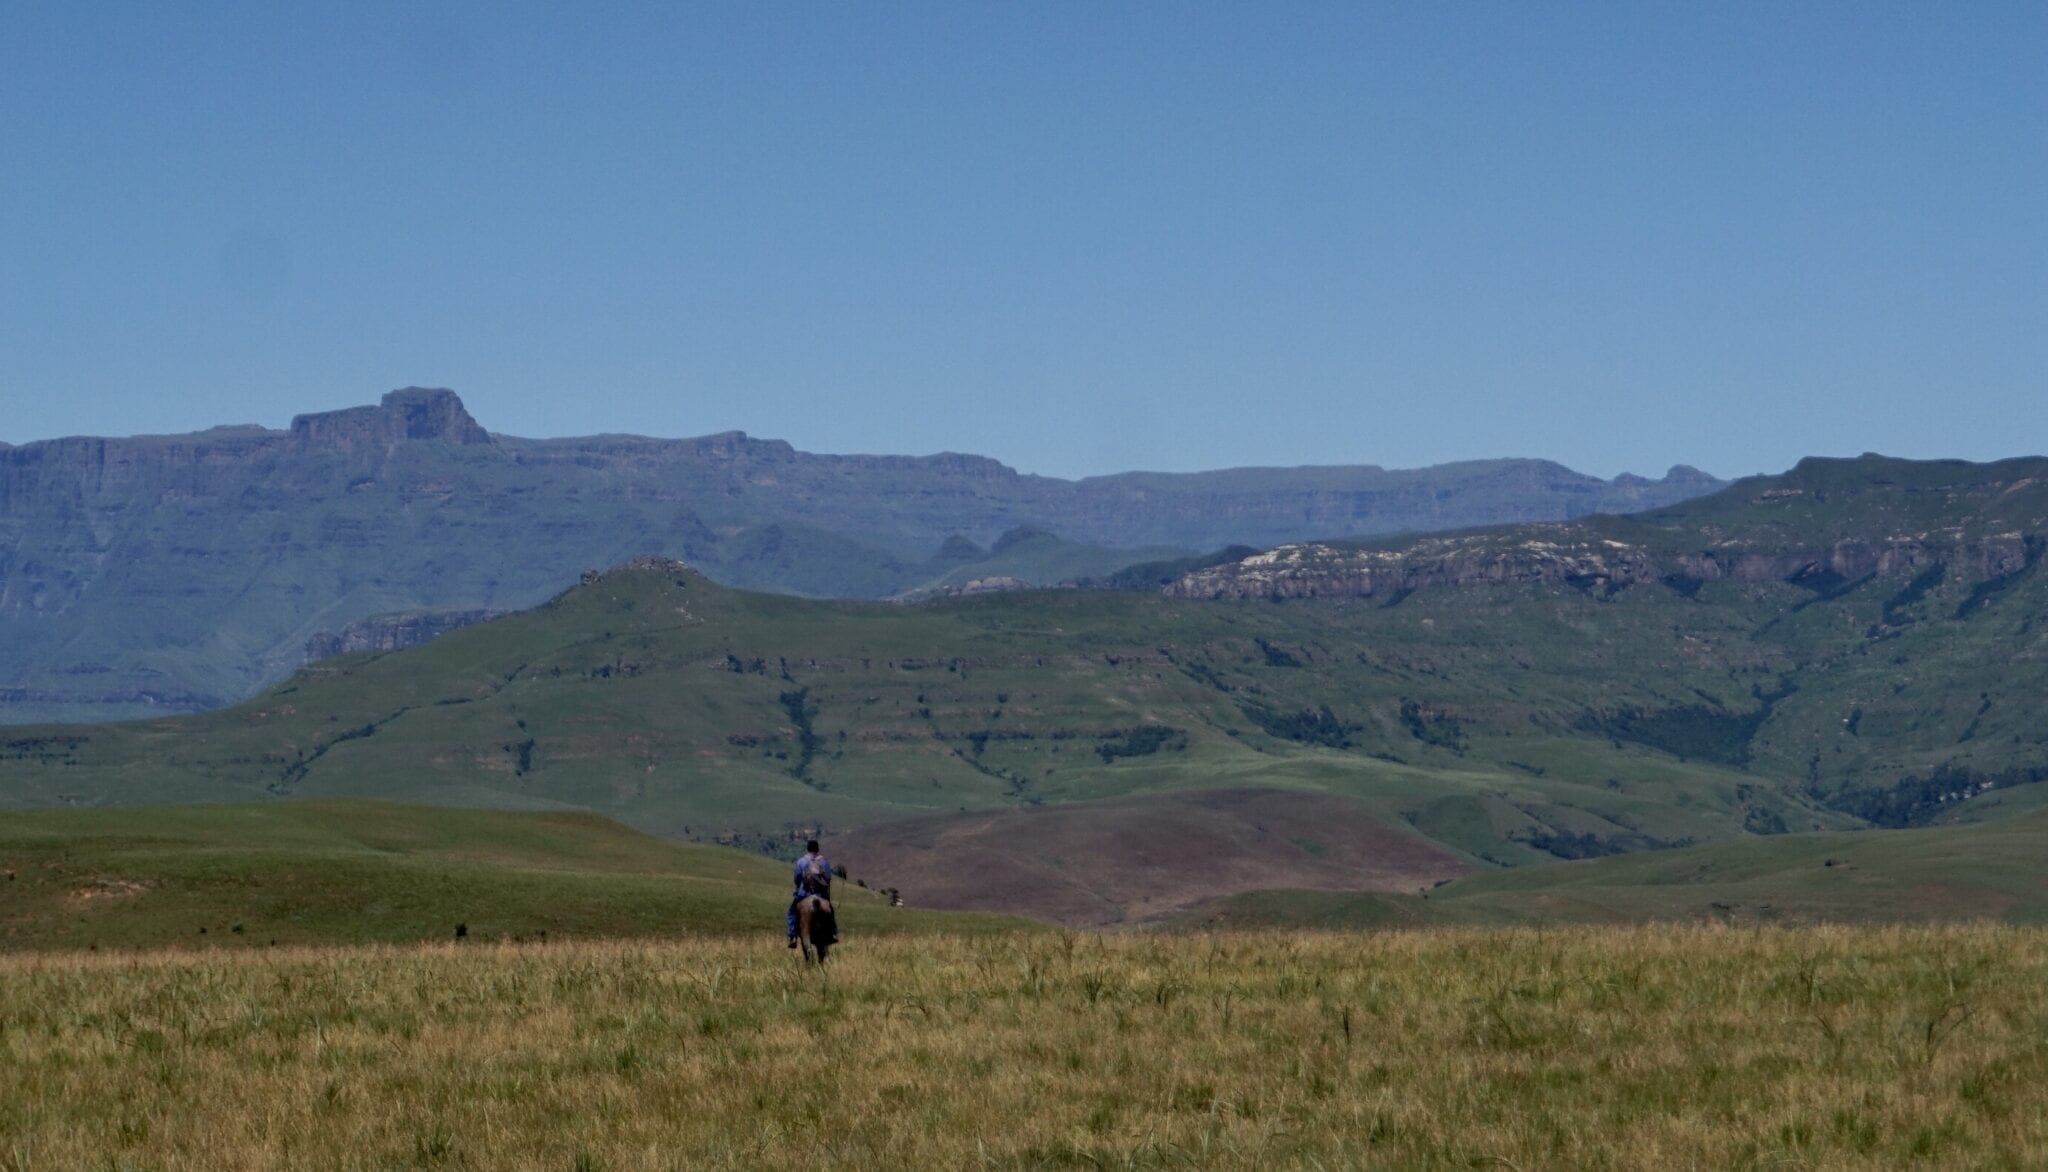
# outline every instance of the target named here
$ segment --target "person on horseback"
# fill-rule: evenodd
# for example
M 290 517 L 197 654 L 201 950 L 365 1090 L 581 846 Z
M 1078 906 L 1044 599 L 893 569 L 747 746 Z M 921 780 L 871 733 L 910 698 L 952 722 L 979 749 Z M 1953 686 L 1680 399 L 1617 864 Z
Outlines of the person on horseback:
M 804 900 L 814 896 L 823 901 L 825 910 L 830 911 L 830 888 L 833 875 L 833 865 L 821 852 L 819 841 L 812 839 L 806 843 L 806 853 L 796 860 L 793 871 L 794 890 L 789 905 L 787 916 L 788 948 L 798 948 L 798 906 Z M 833 934 L 836 943 L 836 929 Z

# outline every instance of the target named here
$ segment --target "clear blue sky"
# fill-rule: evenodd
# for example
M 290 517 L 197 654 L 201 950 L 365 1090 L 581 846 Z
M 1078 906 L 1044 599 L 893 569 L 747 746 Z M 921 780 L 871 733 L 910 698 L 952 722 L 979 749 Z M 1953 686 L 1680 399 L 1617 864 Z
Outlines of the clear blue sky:
M 12 3 L 0 8 L 0 440 L 189 430 L 363 403 L 400 384 L 454 386 L 488 429 L 531 437 L 617 431 L 680 437 L 736 428 L 825 452 L 980 452 L 1046 475 L 1307 462 L 1415 465 L 1505 454 L 1549 457 L 1603 476 L 1690 462 L 1724 475 L 1777 470 L 1811 453 L 1993 458 L 2048 449 L 2048 3 L 797 4 Z

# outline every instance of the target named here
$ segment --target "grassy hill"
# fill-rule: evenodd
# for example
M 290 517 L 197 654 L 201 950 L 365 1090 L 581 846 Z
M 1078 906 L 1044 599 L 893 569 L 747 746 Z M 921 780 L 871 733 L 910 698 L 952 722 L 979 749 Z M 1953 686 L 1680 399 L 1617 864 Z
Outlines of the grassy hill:
M 0 744 L 0 793 L 22 805 L 241 800 L 265 797 L 381 797 L 439 804 L 592 809 L 665 836 L 785 842 L 790 831 L 1214 788 L 1306 790 L 1345 796 L 1482 864 L 1539 861 L 1568 838 L 1576 849 L 1619 849 L 1741 834 L 1746 823 L 1849 826 L 1855 819 L 1813 805 L 1794 789 L 1729 765 L 1570 733 L 1581 712 L 1614 696 L 1652 702 L 1674 683 L 1666 670 L 1616 675 L 1617 642 L 1677 643 L 1659 603 L 1638 615 L 1575 595 L 1529 596 L 1501 622 L 1502 596 L 1432 595 L 1393 613 L 1366 606 L 1191 603 L 1151 595 L 1060 591 L 999 595 L 915 606 L 817 602 L 726 590 L 672 564 L 649 563 L 600 577 L 540 609 L 462 630 L 415 651 L 331 659 L 251 702 L 215 714 L 118 725 L 18 729 Z M 1710 664 L 1692 677 L 1739 703 L 1767 670 Z M 1549 667 L 1503 675 L 1494 665 L 1517 658 Z
M 1471 875 L 1419 895 L 1268 891 L 1225 898 L 1179 918 L 1180 925 L 1209 928 L 1359 928 L 1404 926 L 1630 922 L 1684 920 L 1748 923 L 1893 922 L 1994 919 L 2018 923 L 2048 923 L 2048 810 L 2037 810 L 1994 821 L 1920 829 L 1791 835 Z
M 756 934 L 769 941 L 778 935 L 789 886 L 786 865 L 731 849 L 660 841 L 591 814 L 438 809 L 379 802 L 273 802 L 268 804 L 9 813 L 0 823 L 0 950 L 387 942 L 452 939 L 459 923 L 474 940 Z M 922 931 L 977 932 L 1018 925 L 998 918 L 893 908 L 879 895 L 844 882 L 837 893 L 847 933 L 862 936 Z

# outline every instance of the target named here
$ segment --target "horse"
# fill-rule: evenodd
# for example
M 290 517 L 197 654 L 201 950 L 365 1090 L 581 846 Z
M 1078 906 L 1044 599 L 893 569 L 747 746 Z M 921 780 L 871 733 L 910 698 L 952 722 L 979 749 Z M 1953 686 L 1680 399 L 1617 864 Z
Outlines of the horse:
M 821 965 L 825 963 L 828 952 L 836 939 L 836 915 L 830 901 L 822 896 L 810 893 L 799 900 L 796 908 L 799 938 L 806 961 L 812 960 Z

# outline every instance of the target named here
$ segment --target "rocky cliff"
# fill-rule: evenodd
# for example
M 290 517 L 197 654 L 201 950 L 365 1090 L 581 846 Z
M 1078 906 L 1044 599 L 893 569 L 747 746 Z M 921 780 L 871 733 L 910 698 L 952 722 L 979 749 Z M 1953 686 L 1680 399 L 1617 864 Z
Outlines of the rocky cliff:
M 1659 581 L 1679 587 L 1721 579 L 1814 583 L 1909 575 L 1939 564 L 1973 580 L 1999 578 L 2026 568 L 2041 551 L 2042 541 L 2018 534 L 1945 543 L 1918 537 L 1844 541 L 1826 547 L 1793 551 L 1726 548 L 1686 552 L 1662 551 L 1588 533 L 1569 526 L 1530 526 L 1527 533 L 1507 540 L 1495 535 L 1421 539 L 1397 549 L 1370 549 L 1319 543 L 1291 543 L 1235 562 L 1188 573 L 1163 588 L 1171 596 L 1209 599 L 1280 599 L 1390 596 L 1420 589 L 1515 583 L 1551 583 L 1606 590 Z
M 1990 465 L 1906 462 L 1867 457 L 1860 461 L 1807 461 L 1783 477 L 1759 478 L 1660 512 L 1466 532 L 1377 544 L 1298 542 L 1184 573 L 1162 588 L 1171 596 L 1212 599 L 1399 598 L 1414 590 L 1507 583 L 1553 583 L 1607 591 L 1656 582 L 1688 592 L 1709 581 L 1790 582 L 1824 593 L 1854 582 L 1937 573 L 1972 582 L 1996 581 L 2032 568 L 2048 548 L 2048 461 L 2029 459 Z
M 386 394 L 379 405 L 295 416 L 290 428 L 291 439 L 299 446 L 348 447 L 367 444 L 391 444 L 408 441 L 438 441 L 459 444 L 491 444 L 491 436 L 470 416 L 457 395 L 449 389 L 408 387 Z
M 319 632 L 306 642 L 304 659 L 308 663 L 342 654 L 358 652 L 387 652 L 422 645 L 443 634 L 500 616 L 506 612 L 487 609 L 445 612 L 405 612 L 372 616 L 347 625 L 337 632 Z
M 1165 593 L 1184 598 L 1281 599 L 1386 596 L 1427 588 L 1515 582 L 1565 582 L 1603 585 L 1656 579 L 1655 565 L 1640 548 L 1568 532 L 1550 531 L 1514 540 L 1476 536 L 1426 540 L 1396 549 L 1359 549 L 1320 543 L 1288 544 L 1235 562 L 1191 572 L 1165 587 Z

